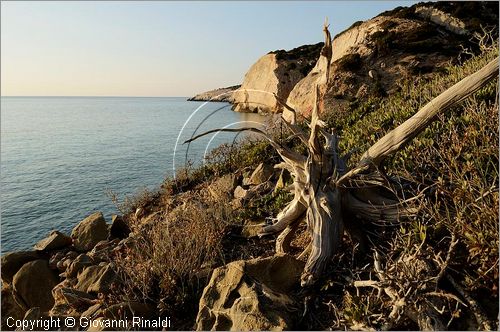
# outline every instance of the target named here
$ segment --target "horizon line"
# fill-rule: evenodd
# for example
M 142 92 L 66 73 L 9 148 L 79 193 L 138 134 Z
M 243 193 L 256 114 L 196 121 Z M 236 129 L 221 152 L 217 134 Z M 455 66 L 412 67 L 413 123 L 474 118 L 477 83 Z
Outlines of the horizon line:
M 37 98 L 41 97 L 64 98 L 62 97 L 73 98 L 86 97 L 97 98 L 101 97 L 102 98 L 192 98 L 189 96 L 119 96 L 121 95 L 115 96 L 111 95 L 107 96 L 99 95 L 0 95 L 0 98 L 5 97 L 13 98 L 17 97 L 22 98 Z

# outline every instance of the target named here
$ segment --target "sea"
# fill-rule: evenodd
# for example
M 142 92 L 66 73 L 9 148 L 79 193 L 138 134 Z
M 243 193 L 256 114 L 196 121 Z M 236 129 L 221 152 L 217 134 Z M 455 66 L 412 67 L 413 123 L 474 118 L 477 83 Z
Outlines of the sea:
M 58 230 L 68 234 L 77 223 L 95 211 L 102 211 L 108 223 L 112 215 L 119 212 L 110 196 L 113 192 L 120 201 L 141 191 L 158 189 L 167 176 L 171 177 L 187 163 L 200 165 L 209 151 L 223 143 L 233 144 L 235 140 L 248 139 L 245 135 L 225 132 L 213 133 L 196 140 L 189 145 L 182 142 L 196 135 L 215 128 L 263 127 L 268 119 L 261 115 L 232 112 L 230 104 L 215 102 L 193 102 L 184 97 L 1 97 L 0 201 L 1 252 L 30 249 L 36 242 L 49 234 L 51 230 Z

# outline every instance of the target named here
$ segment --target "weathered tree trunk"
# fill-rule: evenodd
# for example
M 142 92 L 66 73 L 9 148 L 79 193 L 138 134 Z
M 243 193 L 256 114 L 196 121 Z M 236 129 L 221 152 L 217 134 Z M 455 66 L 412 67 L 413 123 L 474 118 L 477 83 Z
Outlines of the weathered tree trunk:
M 316 88 L 316 97 L 309 126 L 310 130 L 309 136 L 295 124 L 296 111 L 277 98 L 278 102 L 294 114 L 294 120 L 290 121 L 283 120 L 292 132 L 296 136 L 307 146 L 308 154 L 303 156 L 276 142 L 260 130 L 253 128 L 229 129 L 215 129 L 197 136 L 185 142 L 189 142 L 210 133 L 220 131 L 239 131 L 250 130 L 261 134 L 266 137 L 284 160 L 279 166 L 289 170 L 294 180 L 294 198 L 277 216 L 273 224 L 262 228 L 260 236 L 281 232 L 277 239 L 276 250 L 281 253 L 289 250 L 291 239 L 305 213 L 308 229 L 311 234 L 311 250 L 301 278 L 302 286 L 310 285 L 322 274 L 341 243 L 344 227 L 344 216 L 356 215 L 371 221 L 383 219 L 396 222 L 401 217 L 415 214 L 417 210 L 408 207 L 400 201 L 382 196 L 376 188 L 384 187 L 384 182 L 376 177 L 367 177 L 366 173 L 376 171 L 384 158 L 397 151 L 417 135 L 434 120 L 437 114 L 451 107 L 487 83 L 498 74 L 498 57 L 478 72 L 464 79 L 427 104 L 418 112 L 404 123 L 387 134 L 367 150 L 358 165 L 346 173 L 346 162 L 339 154 L 336 135 L 327 132 L 319 116 L 323 103 L 324 94 L 328 85 L 330 65 L 332 54 L 331 37 L 326 23 L 324 27 L 325 41 L 318 63 L 323 67 Z M 358 186 L 354 189 L 344 185 L 360 174 L 364 172 L 364 178 L 357 180 Z

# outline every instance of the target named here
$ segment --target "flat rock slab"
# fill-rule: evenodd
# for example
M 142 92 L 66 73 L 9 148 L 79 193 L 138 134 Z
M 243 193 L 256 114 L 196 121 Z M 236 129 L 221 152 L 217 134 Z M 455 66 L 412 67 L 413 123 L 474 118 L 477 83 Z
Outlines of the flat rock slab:
M 54 250 L 63 248 L 72 245 L 72 239 L 68 236 L 58 231 L 52 231 L 49 236 L 39 241 L 34 247 L 35 250 L 44 251 Z

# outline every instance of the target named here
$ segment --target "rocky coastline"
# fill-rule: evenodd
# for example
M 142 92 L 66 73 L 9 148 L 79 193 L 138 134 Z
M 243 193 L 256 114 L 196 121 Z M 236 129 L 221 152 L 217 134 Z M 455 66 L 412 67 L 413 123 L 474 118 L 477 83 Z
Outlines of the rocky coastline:
M 221 102 L 232 102 L 232 93 L 241 87 L 241 85 L 235 85 L 230 87 L 220 88 L 201 93 L 194 96 L 188 99 L 188 101 L 198 101 Z

